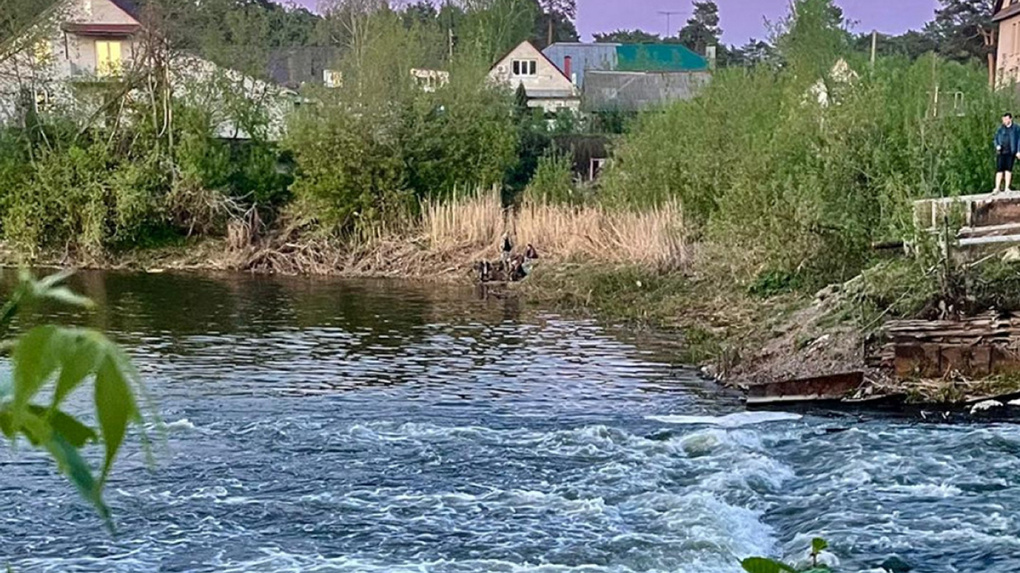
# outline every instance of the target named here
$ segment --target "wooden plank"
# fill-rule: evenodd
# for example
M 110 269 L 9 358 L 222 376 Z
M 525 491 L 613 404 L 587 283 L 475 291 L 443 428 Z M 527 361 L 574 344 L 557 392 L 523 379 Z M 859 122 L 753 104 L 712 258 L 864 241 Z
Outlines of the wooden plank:
M 798 379 L 752 386 L 748 389 L 748 403 L 762 404 L 771 403 L 779 403 L 842 399 L 852 392 L 860 388 L 864 381 L 863 372 L 852 372 L 825 376 Z

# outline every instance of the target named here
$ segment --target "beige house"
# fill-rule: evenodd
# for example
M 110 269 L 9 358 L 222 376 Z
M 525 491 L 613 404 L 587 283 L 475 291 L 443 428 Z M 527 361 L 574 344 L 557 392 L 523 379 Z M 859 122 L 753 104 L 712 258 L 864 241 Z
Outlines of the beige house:
M 998 40 L 996 64 L 996 85 L 1006 85 L 1020 83 L 1020 0 L 996 0 L 993 20 L 998 26 Z
M 130 71 L 146 64 L 140 8 L 130 0 L 64 0 L 45 12 L 34 25 L 21 36 L 0 47 L 0 125 L 19 122 L 25 117 L 26 107 L 38 113 L 58 113 L 73 117 L 89 117 L 105 97 L 103 87 L 119 81 Z M 243 139 L 251 137 L 236 126 L 224 101 L 238 95 L 267 104 L 270 124 L 266 136 L 275 139 L 282 135 L 284 116 L 294 106 L 293 92 L 216 65 L 194 54 L 180 54 L 168 63 L 175 98 L 213 112 L 217 136 Z M 140 97 L 139 93 L 129 92 L 126 97 Z
M 577 86 L 551 61 L 529 41 L 525 41 L 515 48 L 491 68 L 488 76 L 491 80 L 514 90 L 523 85 L 527 94 L 529 107 L 541 108 L 550 114 L 562 109 L 580 110 L 581 97 Z
M 20 115 L 21 107 L 34 103 L 43 112 L 61 102 L 70 103 L 70 92 L 77 83 L 100 82 L 117 77 L 133 64 L 138 46 L 137 38 L 141 30 L 137 7 L 127 0 L 71 0 L 55 4 L 42 15 L 37 23 L 22 36 L 0 47 L 0 122 L 6 122 Z

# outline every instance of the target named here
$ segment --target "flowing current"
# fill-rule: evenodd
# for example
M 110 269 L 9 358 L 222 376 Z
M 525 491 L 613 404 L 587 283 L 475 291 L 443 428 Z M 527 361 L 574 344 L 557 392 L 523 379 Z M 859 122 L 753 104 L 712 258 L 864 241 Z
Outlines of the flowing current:
M 87 324 L 103 329 L 130 351 L 149 387 L 166 429 L 150 428 L 155 439 L 155 465 L 148 465 L 136 439 L 128 442 L 105 492 L 118 528 L 113 536 L 44 457 L 25 447 L 0 449 L 0 565 L 16 572 L 585 572 L 737 572 L 742 557 L 764 555 L 800 560 L 814 535 L 828 538 L 840 571 L 880 571 L 879 564 L 894 554 L 918 572 L 1020 572 L 1020 427 L 1009 425 L 938 425 L 878 417 L 828 417 L 744 412 L 739 399 L 676 362 L 673 343 L 551 315 L 510 298 L 484 297 L 472 290 L 387 282 L 349 282 L 270 278 L 84 273 L 73 284 L 102 305 L 91 314 L 46 308 L 21 320 Z

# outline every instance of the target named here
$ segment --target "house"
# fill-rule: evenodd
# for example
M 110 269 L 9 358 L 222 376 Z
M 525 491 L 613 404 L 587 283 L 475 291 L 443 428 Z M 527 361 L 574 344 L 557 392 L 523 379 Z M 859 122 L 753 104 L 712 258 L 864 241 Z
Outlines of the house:
M 579 89 L 584 90 L 586 71 L 607 71 L 616 70 L 618 66 L 617 50 L 622 44 L 610 43 L 556 43 L 547 47 L 543 52 Z
M 554 113 L 562 109 L 579 110 L 581 100 L 579 90 L 562 71 L 529 41 L 525 41 L 513 49 L 490 69 L 489 76 L 491 81 L 515 90 L 523 86 L 528 97 L 528 107 L 543 109 L 546 113 Z
M 111 86 L 124 87 L 123 97 L 138 98 L 142 95 L 124 81 L 135 72 L 146 72 L 145 66 L 150 62 L 140 8 L 130 0 L 61 0 L 42 13 L 35 23 L 20 36 L 0 47 L 0 124 L 19 124 L 29 111 L 42 114 L 55 113 L 91 120 L 108 101 Z M 211 111 L 217 135 L 225 138 L 246 139 L 253 136 L 239 128 L 225 102 L 238 95 L 265 103 L 270 122 L 265 136 L 275 139 L 282 135 L 284 116 L 293 105 L 292 93 L 282 88 L 216 65 L 194 54 L 182 54 L 167 63 L 173 97 Z
M 341 83 L 338 69 L 341 53 L 339 49 L 331 47 L 308 46 L 306 47 L 290 47 L 273 50 L 268 57 L 268 76 L 275 84 L 296 90 L 309 85 L 331 87 L 336 87 Z
M 450 78 L 450 73 L 442 70 L 411 68 L 410 73 L 416 84 L 421 90 L 427 93 L 433 93 L 449 84 Z
M 614 71 L 647 72 L 706 72 L 711 68 L 708 60 L 682 45 L 678 44 L 625 44 L 617 47 L 617 67 Z
M 582 102 L 582 110 L 588 112 L 640 112 L 664 106 L 673 102 L 690 100 L 697 96 L 711 82 L 711 74 L 706 71 L 680 72 L 661 72 L 603 71 L 589 70 Z
M 993 21 L 998 27 L 998 40 L 996 66 L 996 84 L 1002 86 L 1020 83 L 1020 0 L 995 0 Z
M 137 6 L 127 0 L 78 0 L 56 3 L 44 11 L 36 23 L 20 37 L 13 39 L 0 48 L 0 123 L 7 123 L 20 117 L 26 105 L 47 108 L 59 102 L 71 102 L 70 91 L 75 84 L 86 84 L 116 77 L 132 64 L 136 56 L 137 39 L 141 30 Z
M 547 47 L 544 52 L 582 91 L 582 110 L 590 112 L 624 111 L 636 112 L 695 97 L 710 80 L 710 61 L 680 44 L 558 43 Z

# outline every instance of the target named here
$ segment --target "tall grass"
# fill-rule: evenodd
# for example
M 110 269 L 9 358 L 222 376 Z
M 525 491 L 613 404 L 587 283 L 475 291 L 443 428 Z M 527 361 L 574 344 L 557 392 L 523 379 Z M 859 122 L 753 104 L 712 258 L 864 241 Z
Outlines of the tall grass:
M 600 263 L 633 264 L 661 270 L 675 269 L 685 262 L 685 237 L 683 213 L 677 202 L 668 202 L 663 205 L 644 210 L 614 209 L 598 206 L 572 206 L 541 201 L 527 201 L 517 212 L 502 209 L 499 191 L 488 191 L 442 203 L 426 203 L 422 210 L 422 230 L 431 251 L 469 253 L 491 258 L 496 254 L 503 232 L 509 233 L 520 249 L 530 242 L 544 258 Z

